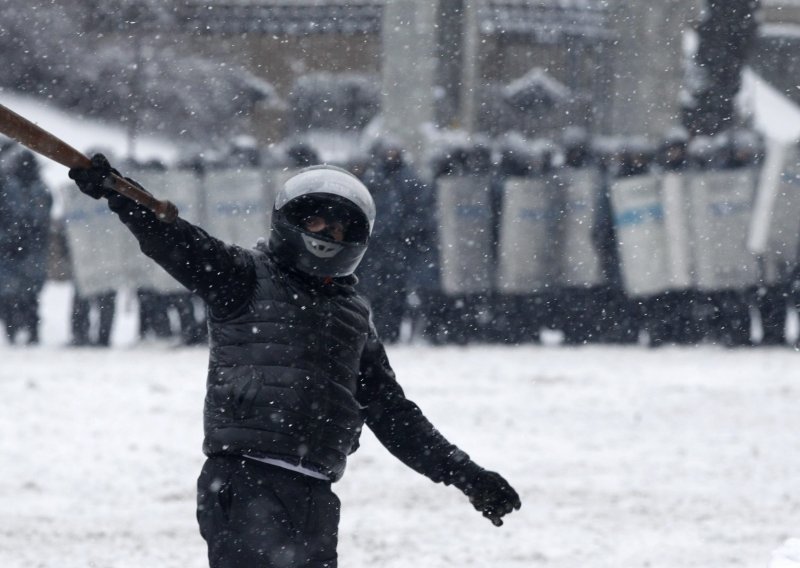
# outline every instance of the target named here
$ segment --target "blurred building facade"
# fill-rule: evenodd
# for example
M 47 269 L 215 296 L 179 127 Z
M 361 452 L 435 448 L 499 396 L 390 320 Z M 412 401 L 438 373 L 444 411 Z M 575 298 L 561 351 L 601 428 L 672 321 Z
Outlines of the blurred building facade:
M 465 127 L 465 98 L 475 96 L 475 127 L 492 133 L 511 124 L 527 130 L 551 130 L 561 126 L 560 116 L 568 116 L 571 122 L 594 124 L 608 119 L 608 111 L 603 102 L 611 100 L 613 68 L 608 65 L 608 50 L 615 35 L 609 28 L 607 3 L 599 0 L 478 0 L 419 1 L 434 17 L 432 44 L 436 60 L 435 91 L 435 123 L 445 127 Z M 145 43 L 156 54 L 160 45 L 244 67 L 271 83 L 285 102 L 289 100 L 298 78 L 316 72 L 362 74 L 379 79 L 387 57 L 402 57 L 403 53 L 384 53 L 387 8 L 395 4 L 382 0 L 228 0 L 209 2 L 186 0 L 174 6 L 174 22 L 169 31 L 155 28 Z M 288 106 L 263 108 L 252 117 L 253 134 L 263 143 L 281 138 L 291 131 Z M 108 42 L 124 41 L 130 31 L 116 27 L 111 13 L 100 24 L 108 30 Z M 465 57 L 471 32 L 479 37 L 475 60 Z M 473 66 L 474 85 L 465 83 L 466 66 Z M 548 91 L 548 85 L 559 85 L 555 91 Z M 402 35 L 414 31 L 399 29 Z
M 599 134 L 640 134 L 657 136 L 680 120 L 679 99 L 684 88 L 685 32 L 697 24 L 705 0 L 668 0 L 656 3 L 615 0 L 350 0 L 184 0 L 174 5 L 169 29 L 154 28 L 145 43 L 155 58 L 160 45 L 217 60 L 222 65 L 240 65 L 273 85 L 284 103 L 259 106 L 249 118 L 250 131 L 261 144 L 281 140 L 304 126 L 292 117 L 292 98 L 300 78 L 316 73 L 361 75 L 381 87 L 381 104 L 386 108 L 401 107 L 412 90 L 428 89 L 416 117 L 394 112 L 396 123 L 429 122 L 444 128 L 461 128 L 496 135 L 513 128 L 527 135 L 548 136 L 568 125 L 582 125 Z M 795 99 L 799 96 L 792 83 L 798 59 L 792 56 L 800 46 L 800 2 L 796 0 L 754 0 L 764 24 L 751 63 L 773 83 Z M 100 19 L 110 42 L 125 41 L 131 32 L 114 24 L 114 13 Z

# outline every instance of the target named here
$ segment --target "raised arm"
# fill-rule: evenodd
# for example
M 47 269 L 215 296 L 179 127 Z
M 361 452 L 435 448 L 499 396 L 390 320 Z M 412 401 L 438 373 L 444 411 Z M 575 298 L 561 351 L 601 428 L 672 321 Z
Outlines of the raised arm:
M 373 330 L 362 358 L 358 400 L 366 409 L 366 422 L 381 443 L 396 457 L 408 466 L 434 481 L 457 487 L 469 498 L 474 507 L 497 526 L 503 525 L 502 517 L 521 506 L 520 498 L 514 489 L 497 473 L 483 469 L 464 452 L 445 438 L 430 422 L 415 403 L 407 399 L 392 370 L 382 344 Z
M 96 199 L 106 197 L 110 208 L 133 234 L 138 241 L 143 253 L 154 260 L 181 284 L 201 297 L 209 306 L 214 317 L 223 317 L 235 311 L 249 300 L 255 285 L 255 272 L 250 254 L 239 247 L 229 245 L 209 235 L 202 229 L 180 218 L 171 223 L 161 222 L 153 212 L 107 187 L 106 181 L 113 170 L 104 156 L 98 154 L 92 157 L 92 167 L 88 169 L 71 169 L 69 174 L 82 192 Z

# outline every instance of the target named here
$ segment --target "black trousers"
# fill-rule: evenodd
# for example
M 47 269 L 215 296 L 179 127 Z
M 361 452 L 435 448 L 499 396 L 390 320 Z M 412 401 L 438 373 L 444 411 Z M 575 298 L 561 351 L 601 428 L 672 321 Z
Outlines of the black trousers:
M 116 290 L 87 297 L 80 296 L 76 293 L 73 299 L 73 308 L 71 318 L 72 341 L 73 345 L 90 345 L 109 346 L 115 312 Z M 95 304 L 99 313 L 99 326 L 96 340 L 89 337 L 90 331 L 90 314 L 93 304 Z
M 331 489 L 331 483 L 246 458 L 218 456 L 207 458 L 198 481 L 198 502 L 197 515 L 201 534 L 207 542 L 210 568 L 336 568 L 340 501 Z

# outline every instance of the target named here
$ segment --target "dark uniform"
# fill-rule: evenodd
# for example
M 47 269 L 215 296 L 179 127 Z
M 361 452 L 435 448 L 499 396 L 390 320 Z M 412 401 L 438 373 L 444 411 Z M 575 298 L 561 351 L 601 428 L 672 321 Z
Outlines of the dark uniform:
M 16 294 L 17 271 L 16 251 L 19 239 L 18 234 L 19 229 L 17 221 L 19 196 L 17 194 L 18 187 L 10 182 L 2 167 L 0 171 L 0 318 L 4 324 L 5 332 L 9 340 L 14 340 L 16 326 L 14 304 L 13 300 Z
M 626 176 L 640 175 L 646 171 L 647 165 L 633 159 L 633 154 L 630 148 L 624 148 L 620 142 L 615 140 L 597 140 L 594 148 L 602 173 L 602 185 L 595 208 L 595 219 L 592 238 L 598 254 L 605 284 L 597 293 L 596 297 L 603 307 L 597 315 L 596 328 L 596 338 L 601 342 L 629 344 L 637 342 L 641 324 L 641 309 L 638 301 L 629 297 L 625 291 L 621 269 L 613 208 L 611 201 L 611 187 L 615 179 Z
M 4 195 L 10 215 L 5 229 L 9 238 L 5 242 L 5 253 L 3 263 L 7 268 L 3 271 L 0 294 L 5 298 L 6 329 L 11 340 L 17 333 L 23 331 L 27 332 L 27 343 L 34 344 L 39 342 L 39 296 L 46 282 L 50 236 L 50 216 L 52 205 L 52 198 L 40 175 L 38 164 L 33 153 L 23 148 L 6 154 L 8 170 Z
M 697 294 L 693 287 L 679 290 L 669 290 L 648 299 L 647 319 L 646 323 L 651 347 L 656 347 L 666 344 L 688 345 L 696 343 L 700 337 L 700 330 L 694 307 Z M 657 167 L 664 172 L 685 175 L 689 166 L 688 148 L 689 136 L 685 131 L 677 129 L 666 134 L 659 149 L 657 157 Z
M 604 314 L 605 282 L 588 283 L 561 287 L 558 291 L 557 309 L 558 319 L 557 327 L 563 331 L 565 345 L 579 345 L 598 341 L 602 332 L 600 324 Z M 565 174 L 568 180 L 571 172 L 580 171 L 594 171 L 594 201 L 589 205 L 594 208 L 603 188 L 603 176 L 593 151 L 587 131 L 580 127 L 570 127 L 565 130 L 561 140 L 564 157 L 563 167 L 556 175 Z M 597 222 L 596 215 L 592 222 Z
M 485 316 L 491 313 L 489 292 L 453 293 L 444 291 L 442 285 L 445 260 L 442 253 L 443 246 L 437 220 L 438 199 L 437 195 L 446 179 L 471 177 L 486 183 L 491 195 L 493 179 L 491 152 L 488 146 L 480 142 L 471 144 L 460 143 L 440 148 L 431 158 L 434 191 L 422 192 L 419 220 L 423 223 L 421 255 L 422 265 L 414 274 L 416 288 L 421 292 L 423 317 L 426 321 L 424 335 L 435 343 L 453 342 L 461 344 L 487 338 L 495 333 L 492 322 Z M 490 205 L 487 215 L 494 216 Z
M 763 271 L 767 268 L 762 266 L 761 282 L 751 293 L 754 304 L 760 314 L 761 332 L 760 345 L 785 345 L 787 341 L 786 332 L 787 318 L 790 307 L 790 298 L 792 286 L 792 267 L 797 259 L 784 259 L 775 266 L 777 274 L 774 282 L 766 282 Z M 736 129 L 731 134 L 729 163 L 736 167 L 746 167 L 760 164 L 764 157 L 765 147 L 763 138 L 754 131 L 743 129 Z
M 84 297 L 76 291 L 73 297 L 71 316 L 71 346 L 85 346 L 108 347 L 111 343 L 111 337 L 114 319 L 116 312 L 116 303 L 117 293 L 114 289 Z M 96 333 L 92 334 L 91 325 L 91 314 L 94 309 L 98 322 Z
M 383 342 L 394 343 L 400 338 L 401 324 L 408 310 L 408 301 L 412 284 L 411 280 L 413 272 L 420 269 L 427 240 L 428 189 L 405 159 L 402 148 L 396 144 L 382 142 L 373 146 L 369 166 L 361 178 L 373 196 L 377 214 L 383 221 L 375 227 L 370 239 L 370 246 L 359 268 L 360 288 L 370 301 L 375 325 Z
M 752 346 L 750 306 L 755 290 L 742 288 L 728 288 L 701 292 L 697 299 L 703 333 L 707 340 L 727 347 Z M 726 136 L 720 136 L 715 139 L 703 140 L 696 137 L 690 149 L 700 154 L 695 157 L 695 167 L 707 170 L 731 170 L 755 166 L 759 158 L 752 151 L 741 155 L 734 151 L 732 140 Z
M 556 295 L 552 286 L 542 286 L 534 289 L 532 284 L 529 291 L 499 292 L 494 303 L 498 306 L 494 321 L 498 336 L 508 343 L 539 342 L 542 329 L 556 326 Z M 500 243 L 503 208 L 507 183 L 514 178 L 521 178 L 545 180 L 553 175 L 553 147 L 549 140 L 539 139 L 529 143 L 520 138 L 511 137 L 500 147 L 498 164 L 492 181 L 493 215 L 495 220 L 494 237 L 496 243 Z M 495 255 L 495 262 L 499 263 L 499 250 Z M 546 223 L 551 224 L 553 219 L 544 219 Z

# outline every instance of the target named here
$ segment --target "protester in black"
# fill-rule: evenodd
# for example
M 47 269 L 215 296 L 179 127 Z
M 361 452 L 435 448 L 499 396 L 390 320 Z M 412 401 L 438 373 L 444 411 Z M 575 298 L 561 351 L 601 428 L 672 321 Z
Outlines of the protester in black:
M 0 233 L 4 236 L 0 245 L 3 257 L 0 261 L 0 297 L 5 298 L 1 303 L 6 306 L 5 313 L 6 331 L 10 340 L 14 341 L 18 333 L 26 333 L 26 343 L 33 344 L 39 343 L 39 297 L 46 281 L 49 249 L 52 198 L 42 179 L 38 163 L 33 153 L 21 147 L 15 147 L 4 153 L 3 162 L 7 175 L 2 200 L 7 203 L 1 207 L 7 213 L 0 213 L 0 218 L 6 217 L 9 212 L 14 212 L 9 219 L 0 221 L 5 227 Z
M 277 193 L 269 240 L 250 250 L 225 244 L 180 218 L 170 224 L 160 222 L 152 212 L 105 188 L 104 182 L 112 171 L 104 157 L 94 155 L 92 168 L 69 171 L 83 192 L 96 198 L 107 196 L 110 207 L 137 238 L 143 251 L 208 304 L 210 359 L 204 415 L 206 461 L 198 482 L 198 518 L 212 567 L 335 567 L 340 502 L 330 488 L 344 473 L 347 456 L 357 448 L 361 428 L 365 422 L 388 450 L 410 467 L 434 480 L 461 489 L 481 513 L 499 526 L 504 515 L 521 506 L 518 495 L 499 474 L 482 469 L 434 428 L 416 405 L 404 396 L 371 321 L 368 303 L 356 292 L 354 271 L 365 252 L 374 217 L 374 203 L 363 184 L 344 170 L 325 166 L 308 168 L 288 180 Z

